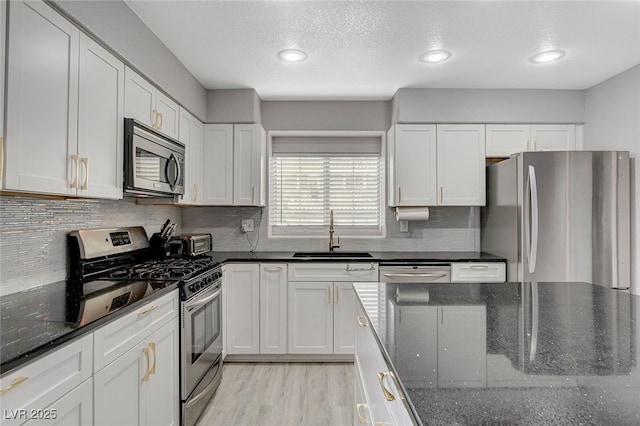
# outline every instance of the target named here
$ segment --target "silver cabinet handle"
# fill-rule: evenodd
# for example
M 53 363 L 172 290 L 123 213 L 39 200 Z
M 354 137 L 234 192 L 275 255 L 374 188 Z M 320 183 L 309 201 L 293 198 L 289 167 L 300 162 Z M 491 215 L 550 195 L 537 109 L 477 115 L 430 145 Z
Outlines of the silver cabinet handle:
M 255 186 L 252 186 L 252 191 L 251 202 L 254 204 L 256 204 L 255 197 Z
M 198 188 L 197 184 L 193 184 L 194 194 L 192 198 L 192 201 L 197 201 Z
M 447 276 L 447 274 L 422 273 L 384 273 L 383 275 L 386 277 L 423 277 L 442 278 Z
M 163 126 L 163 114 L 159 112 L 158 111 L 158 115 L 160 119 L 160 122 L 158 128 L 160 130 L 162 130 Z
M 3 394 L 7 393 L 29 379 L 29 377 L 20 376 L 15 378 L 11 384 L 0 390 L 0 395 L 5 395 Z
M 281 271 L 282 268 L 280 267 L 264 267 L 265 271 L 272 272 L 277 272 Z
M 357 319 L 358 325 L 361 327 L 367 327 L 368 325 L 368 323 L 366 317 L 362 316 L 358 316 Z
M 152 112 L 153 116 L 153 120 L 151 124 L 152 127 L 156 129 L 158 129 L 158 123 L 157 125 L 158 117 L 158 113 L 156 109 L 153 109 Z
M 89 161 L 88 157 L 85 157 L 81 158 L 81 161 L 84 166 L 85 172 L 85 178 L 83 183 L 81 187 L 82 190 L 87 190 L 88 188 L 89 174 Z
M 345 270 L 348 271 L 352 272 L 355 271 L 371 271 L 375 270 L 375 265 L 372 263 L 371 262 L 367 268 L 355 268 L 348 264 L 347 265 Z
M 143 316 L 156 309 L 158 307 L 155 305 L 151 305 L 149 308 L 143 311 L 138 313 L 138 316 Z
M 331 302 L 331 288 L 329 285 L 327 288 L 327 303 L 330 304 Z
M 386 377 L 391 375 L 391 373 L 389 372 L 379 372 L 378 375 L 380 385 L 384 396 L 387 401 L 395 401 L 396 399 L 395 395 L 388 390 L 385 385 L 384 381 Z
M 530 142 L 528 139 L 526 142 L 526 150 L 528 151 L 532 150 L 530 148 Z
M 488 269 L 489 267 L 489 265 L 471 265 L 470 268 L 473 269 Z
M 401 201 L 401 187 L 398 187 L 398 205 Z
M 443 203 L 443 188 L 444 187 L 440 186 L 440 203 Z
M 537 151 L 537 141 L 535 140 L 533 141 L 534 151 Z

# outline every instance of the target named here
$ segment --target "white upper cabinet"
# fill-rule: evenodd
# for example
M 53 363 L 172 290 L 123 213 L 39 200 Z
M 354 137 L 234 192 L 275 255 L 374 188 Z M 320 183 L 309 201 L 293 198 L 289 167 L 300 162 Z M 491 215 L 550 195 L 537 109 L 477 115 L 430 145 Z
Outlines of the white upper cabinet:
M 566 125 L 562 124 L 556 125 L 531 125 L 505 124 L 503 125 L 486 125 L 486 132 L 487 145 L 486 152 L 486 157 L 508 157 L 514 153 L 526 151 L 559 150 L 576 150 L 576 126 L 570 124 Z
M 471 206 L 476 205 L 481 206 L 485 204 L 485 125 L 470 125 L 457 124 L 455 125 L 437 125 L 437 163 L 438 205 L 457 206 Z
M 205 124 L 204 129 L 203 158 L 203 198 L 202 203 L 206 205 L 225 205 L 229 206 L 233 204 L 233 125 L 229 124 Z
M 204 158 L 203 176 L 204 194 L 203 204 L 208 205 L 264 206 L 266 189 L 266 134 L 263 128 L 258 124 L 206 124 L 204 128 L 205 137 L 203 150 Z
M 124 65 L 112 55 L 83 34 L 68 21 L 43 2 L 12 2 L 10 9 L 10 28 L 8 52 L 7 103 L 11 108 L 7 110 L 6 135 L 6 161 L 4 189 L 47 194 L 118 199 L 122 197 L 122 162 Z
M 484 165 L 485 153 L 484 125 L 466 125 L 396 124 L 389 132 L 388 137 L 389 191 L 389 206 L 430 206 L 485 205 L 485 170 Z
M 81 33 L 80 44 L 79 105 L 78 112 L 78 154 L 80 165 L 80 178 L 78 182 L 78 195 L 115 199 L 122 198 L 124 99 L 124 64 L 88 37 Z
M 9 32 L 7 82 L 7 110 L 6 133 L 5 189 L 11 190 L 66 195 L 75 195 L 77 191 L 77 172 L 79 165 L 77 149 L 79 30 L 45 3 L 16 1 L 11 3 L 9 21 Z
M 202 176 L 203 164 L 203 124 L 181 106 L 180 111 L 180 136 L 179 141 L 185 145 L 185 167 L 186 171 L 185 180 L 185 189 L 184 194 L 178 197 L 178 204 L 195 205 L 202 204 L 203 194 Z
M 234 126 L 234 165 L 233 204 L 237 206 L 265 206 L 266 178 L 265 162 L 266 160 L 266 134 L 263 128 L 258 124 L 238 124 Z
M 5 150 L 4 143 L 4 116 L 5 94 L 5 53 L 6 31 L 0 31 L 0 188 L 3 188 L 4 170 L 4 154 Z M 7 9 L 6 2 L 2 1 L 0 4 L 0 21 L 4 27 L 7 21 L 6 16 Z
M 179 105 L 158 90 L 152 84 L 128 67 L 126 67 L 125 76 L 126 83 L 125 90 L 125 117 L 129 118 L 133 118 L 175 139 L 179 139 L 179 122 L 180 110 Z
M 437 177 L 436 164 L 436 125 L 419 125 L 399 124 L 392 127 L 389 131 L 387 145 L 389 170 L 388 183 L 389 206 L 420 206 L 436 204 L 436 181 Z

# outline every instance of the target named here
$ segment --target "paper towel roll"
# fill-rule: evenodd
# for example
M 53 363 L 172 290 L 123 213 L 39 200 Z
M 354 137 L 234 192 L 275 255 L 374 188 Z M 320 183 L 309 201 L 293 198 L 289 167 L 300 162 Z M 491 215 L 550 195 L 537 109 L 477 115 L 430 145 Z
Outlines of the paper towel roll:
M 425 303 L 429 302 L 429 293 L 428 289 L 422 288 L 403 288 L 402 291 L 396 287 L 395 298 L 398 303 L 406 302 L 410 302 Z
M 425 221 L 429 219 L 429 207 L 396 207 L 395 214 L 397 221 L 403 220 L 408 221 Z

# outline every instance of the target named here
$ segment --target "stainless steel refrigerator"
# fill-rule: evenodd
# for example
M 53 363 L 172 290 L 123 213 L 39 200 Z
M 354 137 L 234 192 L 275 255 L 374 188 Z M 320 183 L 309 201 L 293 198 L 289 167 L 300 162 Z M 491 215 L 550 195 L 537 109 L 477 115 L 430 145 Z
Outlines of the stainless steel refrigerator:
M 482 210 L 482 250 L 508 259 L 507 281 L 528 282 L 554 282 L 583 281 L 623 289 L 630 287 L 630 216 L 629 153 L 625 151 L 549 151 L 517 153 L 509 159 L 487 166 L 487 204 Z

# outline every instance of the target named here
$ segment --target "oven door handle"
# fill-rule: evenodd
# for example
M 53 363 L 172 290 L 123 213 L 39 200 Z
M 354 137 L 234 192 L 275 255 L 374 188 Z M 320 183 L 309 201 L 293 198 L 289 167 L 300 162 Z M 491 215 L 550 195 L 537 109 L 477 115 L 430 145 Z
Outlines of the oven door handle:
M 196 307 L 201 306 L 207 303 L 220 295 L 222 290 L 220 288 L 211 295 L 204 298 L 195 300 L 192 302 L 188 302 L 186 305 L 187 309 L 191 309 Z
M 205 388 L 204 390 L 197 395 L 192 398 L 187 402 L 186 407 L 188 409 L 194 405 L 198 403 L 199 400 L 203 398 L 206 394 L 210 392 L 213 387 L 217 384 L 216 380 L 212 380 Z

